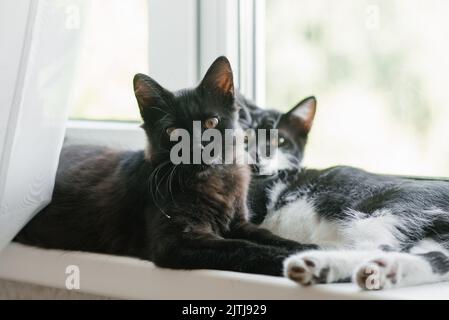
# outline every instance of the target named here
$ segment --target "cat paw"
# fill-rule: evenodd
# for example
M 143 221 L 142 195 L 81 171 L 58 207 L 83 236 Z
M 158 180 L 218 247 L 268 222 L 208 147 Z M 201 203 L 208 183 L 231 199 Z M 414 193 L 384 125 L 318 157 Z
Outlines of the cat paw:
M 387 289 L 395 286 L 400 282 L 401 274 L 400 265 L 395 257 L 381 257 L 369 261 L 361 265 L 356 271 L 354 276 L 354 280 L 362 289 L 369 290 L 378 290 Z
M 284 276 L 300 284 L 305 286 L 314 284 L 319 283 L 328 283 L 330 279 L 328 279 L 330 268 L 325 260 L 316 255 L 312 252 L 307 253 L 297 254 L 287 258 L 284 262 Z

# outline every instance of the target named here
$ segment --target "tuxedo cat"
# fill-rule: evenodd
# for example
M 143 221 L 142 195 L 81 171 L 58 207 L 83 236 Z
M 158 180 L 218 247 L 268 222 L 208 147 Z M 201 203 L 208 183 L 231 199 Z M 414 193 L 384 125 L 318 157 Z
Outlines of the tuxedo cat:
M 260 224 L 263 220 L 267 213 L 267 194 L 269 182 L 278 176 L 273 173 L 278 173 L 282 170 L 299 168 L 302 160 L 308 135 L 315 113 L 316 100 L 313 96 L 303 99 L 287 112 L 283 113 L 273 109 L 262 109 L 246 98 L 242 94 L 237 94 L 236 98 L 240 111 L 240 124 L 243 129 L 263 129 L 267 130 L 274 129 L 278 129 L 278 142 L 276 147 L 272 149 L 275 154 L 263 159 L 257 158 L 256 164 L 252 167 L 253 171 L 253 178 L 251 182 L 248 201 L 252 211 L 251 220 L 255 223 Z M 271 173 L 275 175 L 260 174 L 262 173 Z
M 232 70 L 227 59 L 221 56 L 214 62 L 197 88 L 171 92 L 165 89 L 148 76 L 137 74 L 134 78 L 134 89 L 148 142 L 148 146 L 145 151 L 120 151 L 94 146 L 71 146 L 62 150 L 52 202 L 32 219 L 17 236 L 16 241 L 40 247 L 86 251 L 131 256 L 153 261 L 157 266 L 180 269 L 217 269 L 282 276 L 282 261 L 294 252 L 317 247 L 304 245 L 277 236 L 248 222 L 249 214 L 246 203 L 247 191 L 250 179 L 250 167 L 234 161 L 230 164 L 209 164 L 203 161 L 196 164 L 175 164 L 171 161 L 170 152 L 176 142 L 171 139 L 174 132 L 183 129 L 192 135 L 194 121 L 201 121 L 202 131 L 214 128 L 224 135 L 226 129 L 238 129 L 238 109 L 235 100 Z M 198 142 L 193 138 L 190 146 L 192 151 Z M 201 150 L 205 145 L 201 142 Z
M 316 105 L 315 99 L 309 98 L 285 115 L 275 111 L 265 111 L 250 105 L 241 114 L 254 128 L 265 127 L 270 123 L 284 132 L 280 136 L 287 140 L 290 148 L 279 148 L 279 152 L 287 154 L 286 159 L 296 158 L 289 164 L 282 163 L 278 172 L 271 176 L 254 176 L 249 193 L 249 205 L 256 214 L 250 217 L 252 222 L 280 236 L 301 242 L 317 244 L 320 248 L 295 254 L 284 261 L 284 275 L 303 285 L 348 281 L 352 280 L 364 289 L 380 289 L 449 280 L 449 182 L 373 174 L 356 168 L 342 166 L 319 170 L 296 167 L 302 155 L 315 113 Z

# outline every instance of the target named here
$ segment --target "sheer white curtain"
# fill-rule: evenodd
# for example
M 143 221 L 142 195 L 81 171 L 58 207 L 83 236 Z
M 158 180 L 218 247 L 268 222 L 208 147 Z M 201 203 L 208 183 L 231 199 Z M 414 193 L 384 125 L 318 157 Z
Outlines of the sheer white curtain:
M 63 141 L 68 107 L 68 100 L 82 27 L 82 19 L 87 1 L 67 0 L 58 1 L 48 0 L 1 0 L 0 5 L 0 98 L 0 250 L 12 239 L 20 229 L 34 214 L 48 203 L 51 197 L 58 158 Z
M 92 47 L 98 57 L 98 46 L 120 47 L 116 37 L 101 37 L 102 30 L 111 31 L 107 28 L 108 14 L 94 10 L 100 6 L 109 6 L 121 12 L 118 5 L 126 7 L 125 1 L 95 0 L 96 7 L 92 5 L 94 1 L 80 0 L 0 0 L 0 251 L 30 218 L 50 201 L 58 159 L 65 132 L 67 119 L 70 92 L 76 92 L 77 83 L 84 80 L 81 70 L 83 53 L 89 48 L 87 38 L 93 39 L 99 35 L 99 45 Z M 258 95 L 257 86 L 250 82 L 261 77 L 255 74 L 253 57 L 262 50 L 249 49 L 257 42 L 255 36 L 255 0 L 148 0 L 148 38 L 139 38 L 139 41 L 148 42 L 148 70 L 134 70 L 138 72 L 146 72 L 170 89 L 194 86 L 218 55 L 227 55 L 235 71 L 235 80 L 244 94 L 255 99 Z M 68 140 L 77 142 L 104 143 L 130 147 L 143 146 L 142 131 L 136 124 L 92 121 L 68 121 L 67 134 Z M 121 32 L 137 37 L 130 29 L 124 28 Z M 130 90 L 132 75 L 129 75 L 129 85 L 123 90 Z M 122 49 L 123 55 L 127 57 L 127 51 Z M 94 91 L 98 88 L 88 87 Z

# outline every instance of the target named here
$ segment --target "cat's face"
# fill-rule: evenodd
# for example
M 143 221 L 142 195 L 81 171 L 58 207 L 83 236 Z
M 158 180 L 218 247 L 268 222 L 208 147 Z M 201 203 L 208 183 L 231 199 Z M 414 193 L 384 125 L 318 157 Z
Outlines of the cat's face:
M 192 154 L 196 147 L 202 148 L 209 143 L 194 138 L 194 122 L 197 129 L 200 128 L 201 134 L 207 129 L 216 129 L 225 137 L 225 129 L 236 129 L 238 125 L 238 115 L 237 108 L 234 103 L 234 88 L 232 71 L 228 60 L 224 57 L 219 57 L 211 66 L 197 88 L 172 92 L 165 89 L 147 75 L 137 74 L 134 79 L 134 88 L 141 115 L 144 122 L 143 127 L 147 134 L 149 142 L 147 157 L 154 161 L 166 161 L 170 155 L 170 151 L 178 141 L 171 141 L 169 137 L 182 129 L 190 134 L 190 150 Z
M 263 109 L 251 104 L 246 103 L 247 108 L 243 108 L 240 112 L 241 123 L 244 128 L 263 129 L 278 129 L 278 135 L 277 148 L 273 148 L 273 154 L 269 158 L 265 157 L 258 157 L 256 169 L 261 173 L 273 173 L 279 170 L 299 167 L 304 155 L 304 151 L 309 133 L 312 125 L 316 110 L 316 99 L 312 96 L 301 101 L 285 114 L 275 110 Z

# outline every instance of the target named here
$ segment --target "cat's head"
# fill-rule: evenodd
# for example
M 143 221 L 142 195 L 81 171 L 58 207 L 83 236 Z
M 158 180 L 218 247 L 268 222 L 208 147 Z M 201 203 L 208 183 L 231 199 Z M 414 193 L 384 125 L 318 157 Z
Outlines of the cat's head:
M 235 103 L 235 98 L 232 69 L 228 60 L 224 57 L 219 57 L 213 63 L 200 83 L 196 88 L 172 92 L 164 88 L 153 79 L 143 74 L 137 74 L 134 78 L 134 89 L 143 122 L 142 126 L 148 137 L 148 146 L 146 152 L 147 159 L 154 162 L 162 162 L 170 159 L 170 152 L 182 137 L 178 135 L 182 131 L 190 135 L 190 156 L 193 163 L 193 152 L 199 148 L 203 149 L 208 143 L 203 141 L 193 134 L 194 128 L 202 134 L 207 129 L 216 129 L 225 137 L 225 129 L 238 129 L 238 109 Z M 169 139 L 176 134 L 179 139 Z
M 256 171 L 260 173 L 274 173 L 279 170 L 288 169 L 299 168 L 302 160 L 309 133 L 311 129 L 316 111 L 316 100 L 314 96 L 303 99 L 287 112 L 283 113 L 276 110 L 260 108 L 246 99 L 238 93 L 237 100 L 241 106 L 240 115 L 240 123 L 244 129 L 278 129 L 278 135 L 277 148 L 273 148 L 273 154 L 268 157 L 264 157 L 258 156 L 257 163 L 255 167 Z

